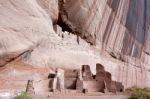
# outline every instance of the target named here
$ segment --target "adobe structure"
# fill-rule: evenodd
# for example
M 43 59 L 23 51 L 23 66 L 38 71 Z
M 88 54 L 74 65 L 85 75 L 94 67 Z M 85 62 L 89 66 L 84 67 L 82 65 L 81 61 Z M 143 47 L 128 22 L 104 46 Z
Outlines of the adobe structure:
M 34 79 L 34 90 L 44 92 L 43 90 L 49 91 L 48 83 L 51 79 L 47 79 L 47 75 L 55 68 L 62 68 L 66 70 L 71 69 L 80 69 L 80 65 L 86 64 L 90 65 L 92 71 L 96 67 L 92 64 L 101 63 L 111 74 L 114 81 L 121 82 L 124 86 L 124 88 L 129 88 L 133 86 L 136 86 L 141 88 L 150 87 L 150 17 L 150 0 L 0 0 L 0 18 L 2 19 L 0 22 L 0 90 L 5 90 L 12 91 L 9 89 L 16 90 L 25 89 L 27 81 L 32 78 Z M 65 87 L 75 89 L 77 88 L 74 81 L 76 81 L 76 76 L 65 78 Z M 108 86 L 108 91 L 110 86 L 121 84 L 109 80 L 104 82 L 104 85 Z M 80 77 L 81 82 L 86 80 L 82 78 L 82 71 Z M 93 78 L 99 81 L 96 74 Z M 107 77 L 111 75 L 108 73 L 104 73 Z M 42 84 L 47 88 L 43 88 Z M 100 74 L 103 72 L 101 69 Z M 40 82 L 39 79 L 43 79 Z M 91 81 L 90 79 L 85 81 Z M 67 86 L 66 83 L 70 83 Z
M 78 92 L 84 92 L 82 93 L 91 92 L 104 92 L 102 93 L 111 92 L 115 93 L 118 92 L 123 92 L 124 88 L 124 85 L 123 87 L 122 83 L 115 81 L 112 80 L 111 73 L 105 71 L 104 66 L 98 63 L 96 65 L 96 75 L 93 75 L 90 69 L 90 66 L 88 65 L 82 65 L 82 66 L 81 70 L 67 70 L 63 71 L 62 69 L 58 69 L 60 70 L 55 73 L 57 74 L 52 74 L 55 76 L 49 76 L 49 79 L 52 79 L 50 88 L 53 89 L 50 91 L 54 91 L 55 88 L 55 91 L 59 91 L 68 90 L 66 89 L 74 90 Z M 58 74 L 60 75 L 62 76 L 58 76 Z M 51 73 L 50 75 L 52 75 Z

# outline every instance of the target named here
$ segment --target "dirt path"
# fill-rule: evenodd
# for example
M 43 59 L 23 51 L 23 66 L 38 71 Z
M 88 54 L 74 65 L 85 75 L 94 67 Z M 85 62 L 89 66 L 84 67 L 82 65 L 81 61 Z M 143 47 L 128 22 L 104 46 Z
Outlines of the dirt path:
M 128 96 L 124 95 L 108 95 L 94 96 L 71 96 L 59 95 L 61 96 L 57 96 L 43 97 L 37 97 L 34 99 L 128 99 Z

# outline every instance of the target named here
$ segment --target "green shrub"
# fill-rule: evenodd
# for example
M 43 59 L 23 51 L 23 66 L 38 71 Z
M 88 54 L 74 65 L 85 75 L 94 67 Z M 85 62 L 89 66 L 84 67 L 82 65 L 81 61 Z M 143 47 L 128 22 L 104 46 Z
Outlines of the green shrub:
M 22 91 L 21 93 L 14 97 L 16 98 L 13 99 L 32 99 L 30 95 L 26 92 Z
M 150 90 L 147 88 L 142 88 L 144 89 L 141 88 L 134 87 L 130 88 L 126 90 L 130 95 L 131 96 L 127 99 L 150 99 Z

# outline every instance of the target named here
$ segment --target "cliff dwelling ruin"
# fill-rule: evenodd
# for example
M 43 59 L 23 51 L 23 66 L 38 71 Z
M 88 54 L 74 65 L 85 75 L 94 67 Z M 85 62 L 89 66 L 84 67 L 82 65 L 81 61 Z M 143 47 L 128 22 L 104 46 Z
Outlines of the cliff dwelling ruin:
M 32 95 L 43 95 L 51 97 L 60 93 L 74 96 L 74 93 L 80 93 L 77 95 L 89 95 L 89 93 L 103 95 L 111 94 L 116 95 L 121 94 L 125 95 L 124 91 L 129 88 L 135 86 L 139 88 L 150 88 L 150 19 L 150 0 L 0 0 L 0 74 L 0 98 L 6 94 L 10 96 L 18 95 L 18 93 L 25 92 Z
M 98 63 L 96 65 L 96 75 L 93 75 L 92 73 L 89 65 L 82 65 L 82 68 L 78 70 L 79 69 L 69 70 L 65 70 L 58 68 L 56 69 L 55 73 L 51 74 L 48 75 L 49 83 L 49 85 L 43 85 L 43 88 L 49 89 L 48 92 L 58 92 L 58 91 L 62 93 L 66 91 L 64 90 L 70 90 L 74 91 L 78 93 L 82 93 L 95 92 L 107 93 L 112 92 L 110 93 L 122 92 L 124 91 L 124 87 L 121 82 L 113 81 L 110 73 L 106 71 L 105 72 L 104 66 Z M 27 89 L 26 91 L 31 94 L 34 94 L 34 81 L 30 80 L 32 81 L 29 80 L 27 85 Z

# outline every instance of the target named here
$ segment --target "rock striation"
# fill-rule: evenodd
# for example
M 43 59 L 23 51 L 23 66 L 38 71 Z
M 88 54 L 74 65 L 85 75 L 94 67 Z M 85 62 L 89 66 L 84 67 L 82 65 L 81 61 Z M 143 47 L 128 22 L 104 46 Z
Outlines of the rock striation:
M 95 64 L 100 63 L 104 66 L 106 71 L 110 72 L 112 76 L 112 80 L 122 82 L 125 88 L 133 86 L 146 87 L 150 87 L 150 45 L 149 41 L 150 37 L 150 31 L 149 27 L 150 17 L 150 0 L 0 0 L 0 5 L 0 66 L 6 66 L 4 67 L 0 67 L 0 79 L 4 81 L 4 79 L 10 82 L 15 83 L 16 80 L 9 80 L 7 74 L 6 79 L 4 74 L 10 73 L 10 78 L 16 77 L 12 75 L 16 75 L 17 77 L 21 77 L 21 72 L 15 73 L 11 71 L 17 69 L 19 72 L 16 62 L 23 62 L 29 65 L 29 66 L 38 67 L 46 69 L 48 68 L 53 71 L 56 67 L 60 67 L 64 69 L 80 69 L 81 65 L 86 64 L 91 65 L 91 72 L 96 74 L 96 68 Z M 26 69 L 24 75 L 28 73 L 28 76 L 23 78 L 29 78 L 32 72 Z M 20 64 L 20 68 L 24 69 L 23 68 Z M 22 83 L 21 80 L 17 82 Z
M 77 1 L 71 0 L 66 0 L 63 5 L 64 6 L 61 6 L 65 12 L 69 22 L 71 25 L 66 22 L 75 33 L 88 42 L 93 45 L 99 46 L 101 49 L 106 51 L 114 58 L 124 62 L 128 64 L 132 64 L 133 68 L 132 66 L 129 71 L 128 68 L 126 72 L 131 71 L 137 71 L 136 72 L 140 70 L 142 73 L 138 73 L 134 75 L 140 74 L 141 75 L 141 79 L 148 79 L 147 74 L 149 70 L 149 49 L 148 45 L 149 39 L 148 41 L 149 35 L 149 1 L 147 0 L 139 1 L 141 0 L 105 0 L 101 1 L 97 0 L 82 0 L 84 1 L 78 0 Z M 62 20 L 63 22 L 63 18 L 62 16 Z M 144 70 L 145 73 L 143 73 Z M 65 23 L 65 18 L 64 21 Z M 131 81 L 126 81 L 129 82 Z
M 134 57 L 139 59 L 143 58 L 143 62 L 146 62 L 144 56 L 149 53 L 147 47 L 148 40 L 149 36 L 148 37 L 149 24 L 148 19 L 149 21 L 149 1 L 147 0 L 140 1 L 138 0 L 105 0 L 101 1 L 97 0 L 86 0 L 88 1 L 82 0 L 84 1 L 78 0 L 77 1 L 71 0 L 66 0 L 64 3 L 62 8 L 65 10 L 68 20 L 74 28 L 71 30 L 77 31 L 78 35 L 79 35 L 88 42 L 95 45 L 105 47 L 103 48 L 109 51 L 107 52 L 113 53 L 114 57 L 126 61 L 128 60 L 123 57 L 125 56 L 129 56 Z M 62 19 L 63 21 L 63 16 Z M 64 21 L 65 23 L 65 18 Z

